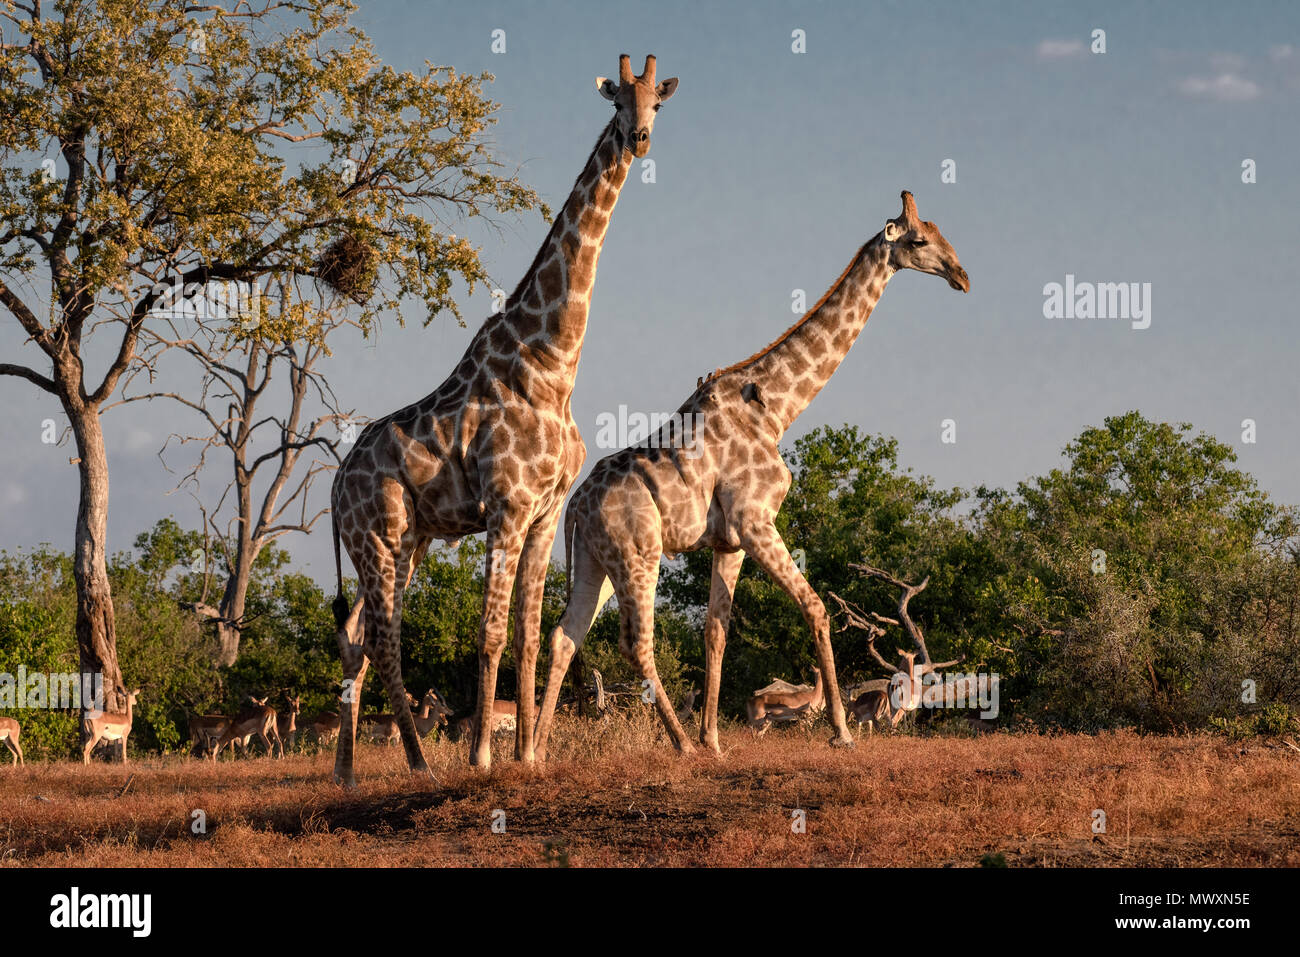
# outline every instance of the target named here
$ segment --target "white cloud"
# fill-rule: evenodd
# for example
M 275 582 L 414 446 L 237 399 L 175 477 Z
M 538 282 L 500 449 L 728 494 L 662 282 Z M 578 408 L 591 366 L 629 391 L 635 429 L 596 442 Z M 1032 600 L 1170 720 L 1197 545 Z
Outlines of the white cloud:
M 1040 42 L 1036 48 L 1036 55 L 1041 60 L 1065 59 L 1084 55 L 1084 43 L 1079 40 L 1059 40 L 1047 39 Z
M 1295 50 L 1291 44 L 1281 44 L 1270 47 L 1269 55 L 1275 61 L 1287 60 L 1294 56 Z
M 1216 53 L 1210 56 L 1210 63 L 1213 70 L 1219 73 L 1235 73 L 1240 71 L 1246 66 L 1244 58 L 1239 55 L 1231 53 Z
M 1261 89 L 1256 83 L 1233 72 L 1224 72 L 1211 77 L 1194 76 L 1183 79 L 1179 84 L 1179 91 L 1188 96 L 1209 99 L 1221 102 L 1243 102 L 1255 99 L 1260 95 Z

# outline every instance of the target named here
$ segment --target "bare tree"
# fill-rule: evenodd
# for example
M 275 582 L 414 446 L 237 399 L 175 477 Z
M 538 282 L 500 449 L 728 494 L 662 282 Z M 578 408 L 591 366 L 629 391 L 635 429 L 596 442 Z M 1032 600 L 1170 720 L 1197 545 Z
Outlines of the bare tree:
M 184 316 L 166 315 L 144 335 L 133 369 L 123 382 L 121 403 L 166 398 L 194 411 L 208 428 L 200 434 L 172 433 L 158 454 L 165 462 L 170 443 L 199 448 L 175 489 L 188 487 L 199 506 L 204 521 L 203 592 L 186 606 L 214 624 L 219 643 L 217 665 L 230 666 L 237 660 L 250 582 L 256 560 L 266 546 L 290 532 L 308 533 L 329 508 L 311 509 L 309 498 L 314 479 L 337 465 L 339 441 L 357 425 L 352 412 L 340 412 L 335 395 L 316 363 L 328 353 L 326 342 L 331 332 L 359 324 L 326 308 L 312 323 L 317 333 L 305 343 L 199 319 L 190 330 Z M 193 394 L 174 391 L 130 392 L 133 381 L 140 376 L 155 383 L 160 375 L 159 359 L 169 354 L 183 355 L 197 363 L 202 371 Z M 287 277 L 277 277 L 276 309 L 252 312 L 263 324 L 288 328 L 301 324 L 285 318 L 308 304 L 296 298 L 296 284 Z M 231 477 L 209 508 L 201 497 L 200 479 L 211 451 L 228 453 Z M 277 369 L 284 369 L 287 391 L 283 403 L 269 412 L 263 407 L 273 402 L 268 390 Z M 214 605 L 207 600 L 215 578 L 221 595 Z M 269 472 L 269 480 L 258 488 L 258 472 Z M 309 415 L 308 405 L 312 398 L 321 414 Z
M 865 564 L 850 563 L 849 567 L 869 577 L 880 579 L 900 589 L 900 596 L 896 608 L 896 618 L 885 617 L 873 612 L 868 613 L 833 592 L 829 595 L 839 606 L 846 620 L 843 630 L 849 627 L 859 628 L 868 634 L 867 650 L 880 665 L 899 678 L 898 700 L 892 709 L 891 725 L 896 726 L 903 717 L 921 705 L 921 682 L 925 675 L 965 661 L 965 654 L 951 661 L 935 663 L 931 661 L 922 631 L 912 618 L 908 610 L 909 602 L 929 585 L 929 575 L 918 585 L 913 585 L 882 570 Z M 893 664 L 881 655 L 875 645 L 876 640 L 886 634 L 888 626 L 901 627 L 914 643 L 916 651 L 897 650 L 900 660 Z M 870 713 L 874 719 L 881 714 L 883 689 L 873 686 L 848 705 L 855 715 Z

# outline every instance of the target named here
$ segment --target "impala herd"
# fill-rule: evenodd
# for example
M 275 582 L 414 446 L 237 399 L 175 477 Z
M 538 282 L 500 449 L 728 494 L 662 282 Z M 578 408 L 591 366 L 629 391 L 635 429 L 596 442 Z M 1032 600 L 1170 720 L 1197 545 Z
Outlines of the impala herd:
M 922 633 L 907 611 L 910 600 L 926 588 L 929 578 L 914 586 L 870 566 L 854 565 L 864 574 L 901 588 L 896 619 L 865 612 L 831 592 L 850 626 L 867 633 L 866 651 L 894 676 L 868 681 L 846 691 L 845 717 L 872 732 L 877 728 L 895 729 L 923 704 L 923 681 L 928 674 L 962 661 L 931 662 Z M 299 730 L 301 696 L 285 691 L 283 712 L 269 706 L 267 697 L 249 697 L 247 706 L 236 715 L 196 714 L 189 721 L 190 754 L 215 760 L 227 747 L 249 754 L 253 738 L 258 738 L 268 756 L 284 756 L 286 745 L 294 747 Z M 754 692 L 747 702 L 748 726 L 759 737 L 775 723 L 809 722 L 825 711 L 826 699 L 821 670 L 813 667 L 814 684 L 795 685 L 780 679 Z M 124 712 L 88 711 L 83 719 L 83 762 L 88 764 L 94 748 L 104 742 L 119 750 L 124 763 L 140 689 L 127 693 Z M 420 737 L 444 728 L 454 740 L 476 740 L 476 711 L 450 724 L 454 709 L 431 687 L 419 700 L 405 693 Z M 358 733 L 369 741 L 391 745 L 401 741 L 400 726 L 394 714 L 371 714 L 358 716 Z M 307 721 L 301 730 L 310 732 L 321 747 L 337 741 L 341 726 L 340 712 L 324 711 Z M 877 651 L 875 641 L 886 633 L 886 626 L 898 626 L 912 638 L 916 651 L 898 650 L 898 663 L 890 662 Z M 602 717 L 617 709 L 613 701 L 617 696 L 639 698 L 638 691 L 606 692 L 600 672 L 593 670 L 596 711 Z M 516 730 L 516 702 L 498 699 L 492 705 L 492 734 Z M 18 720 L 0 715 L 0 740 L 13 755 L 15 764 L 24 763 Z M 692 686 L 677 710 L 678 721 L 685 722 L 692 714 L 699 691 Z
M 310 730 L 320 746 L 327 746 L 336 739 L 340 728 L 340 715 L 334 711 L 321 712 L 299 729 L 298 720 L 301 710 L 301 697 L 285 692 L 287 707 L 282 713 L 267 705 L 267 698 L 249 697 L 250 705 L 234 717 L 219 714 L 195 715 L 189 722 L 191 753 L 214 760 L 228 747 L 248 753 L 253 737 L 259 738 L 268 755 L 284 756 L 286 746 L 293 748 L 300 730 Z M 413 710 L 417 708 L 416 725 L 422 737 L 438 727 L 445 727 L 452 711 L 434 689 L 430 689 L 418 703 L 408 692 L 407 699 Z M 369 740 L 390 744 L 400 740 L 396 722 L 392 714 L 361 715 L 358 720 L 359 731 Z
M 249 705 L 235 715 L 197 714 L 188 720 L 190 754 L 215 761 L 226 748 L 249 755 L 253 738 L 260 740 L 267 755 L 284 757 L 286 745 L 293 749 L 299 730 L 311 732 L 320 747 L 334 743 L 340 731 L 340 713 L 327 710 L 316 715 L 300 729 L 301 697 L 285 693 L 286 708 L 281 712 L 267 704 L 267 698 L 248 697 Z M 859 694 L 850 696 L 845 715 L 871 731 L 879 725 L 894 728 L 919 706 L 922 675 L 942 665 L 916 664 L 916 654 L 899 651 L 902 661 L 894 679 L 881 679 L 858 686 Z M 814 666 L 815 685 L 795 685 L 779 679 L 754 693 L 747 703 L 748 725 L 759 737 L 774 723 L 809 721 L 825 710 L 821 672 Z M 84 720 L 83 763 L 89 764 L 92 752 L 101 742 L 115 745 L 125 764 L 127 743 L 140 690 L 128 693 L 125 712 L 88 712 Z M 475 714 L 448 725 L 454 711 L 433 688 L 418 701 L 407 692 L 407 700 L 414 713 L 416 727 L 423 738 L 435 729 L 446 729 L 455 740 L 473 739 Z M 371 714 L 358 717 L 358 733 L 369 741 L 391 745 L 400 742 L 400 732 L 393 714 Z M 14 756 L 15 765 L 24 763 L 19 724 L 15 718 L 0 716 L 0 740 Z M 516 703 L 499 699 L 494 702 L 492 734 L 515 731 Z M 692 714 L 699 691 L 693 686 L 684 696 L 677 715 L 684 723 Z M 605 704 L 599 672 L 594 672 L 598 713 L 607 714 L 613 707 Z

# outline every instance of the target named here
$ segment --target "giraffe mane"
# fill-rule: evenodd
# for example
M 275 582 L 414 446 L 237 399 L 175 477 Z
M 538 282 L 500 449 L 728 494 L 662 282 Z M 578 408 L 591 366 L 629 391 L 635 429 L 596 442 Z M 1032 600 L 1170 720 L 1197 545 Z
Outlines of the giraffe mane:
M 806 310 L 802 316 L 775 340 L 751 356 L 727 367 L 718 369 L 704 379 L 703 385 L 707 385 L 727 374 L 740 370 L 759 360 L 780 346 L 803 325 L 814 317 L 827 300 L 838 290 L 869 248 L 876 242 L 877 236 L 862 246 L 840 275 L 813 306 Z
M 565 202 L 557 212 L 544 240 L 538 249 L 533 261 L 516 286 L 506 303 L 503 312 L 515 306 L 540 267 L 544 254 L 549 256 L 553 239 L 561 224 L 563 210 L 578 183 L 584 176 L 589 165 L 615 122 L 615 118 L 611 118 L 597 139 L 574 182 L 574 186 L 565 197 Z

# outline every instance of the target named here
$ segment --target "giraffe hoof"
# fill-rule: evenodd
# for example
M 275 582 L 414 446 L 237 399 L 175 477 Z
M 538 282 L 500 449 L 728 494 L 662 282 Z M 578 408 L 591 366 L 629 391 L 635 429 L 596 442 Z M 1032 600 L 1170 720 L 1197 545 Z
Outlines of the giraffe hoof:
M 334 779 L 335 784 L 346 790 L 357 790 L 357 784 L 354 776 L 350 775 L 342 776 L 336 773 Z
M 842 748 L 851 749 L 856 747 L 856 742 L 851 736 L 847 738 L 834 737 L 828 742 L 832 748 Z

